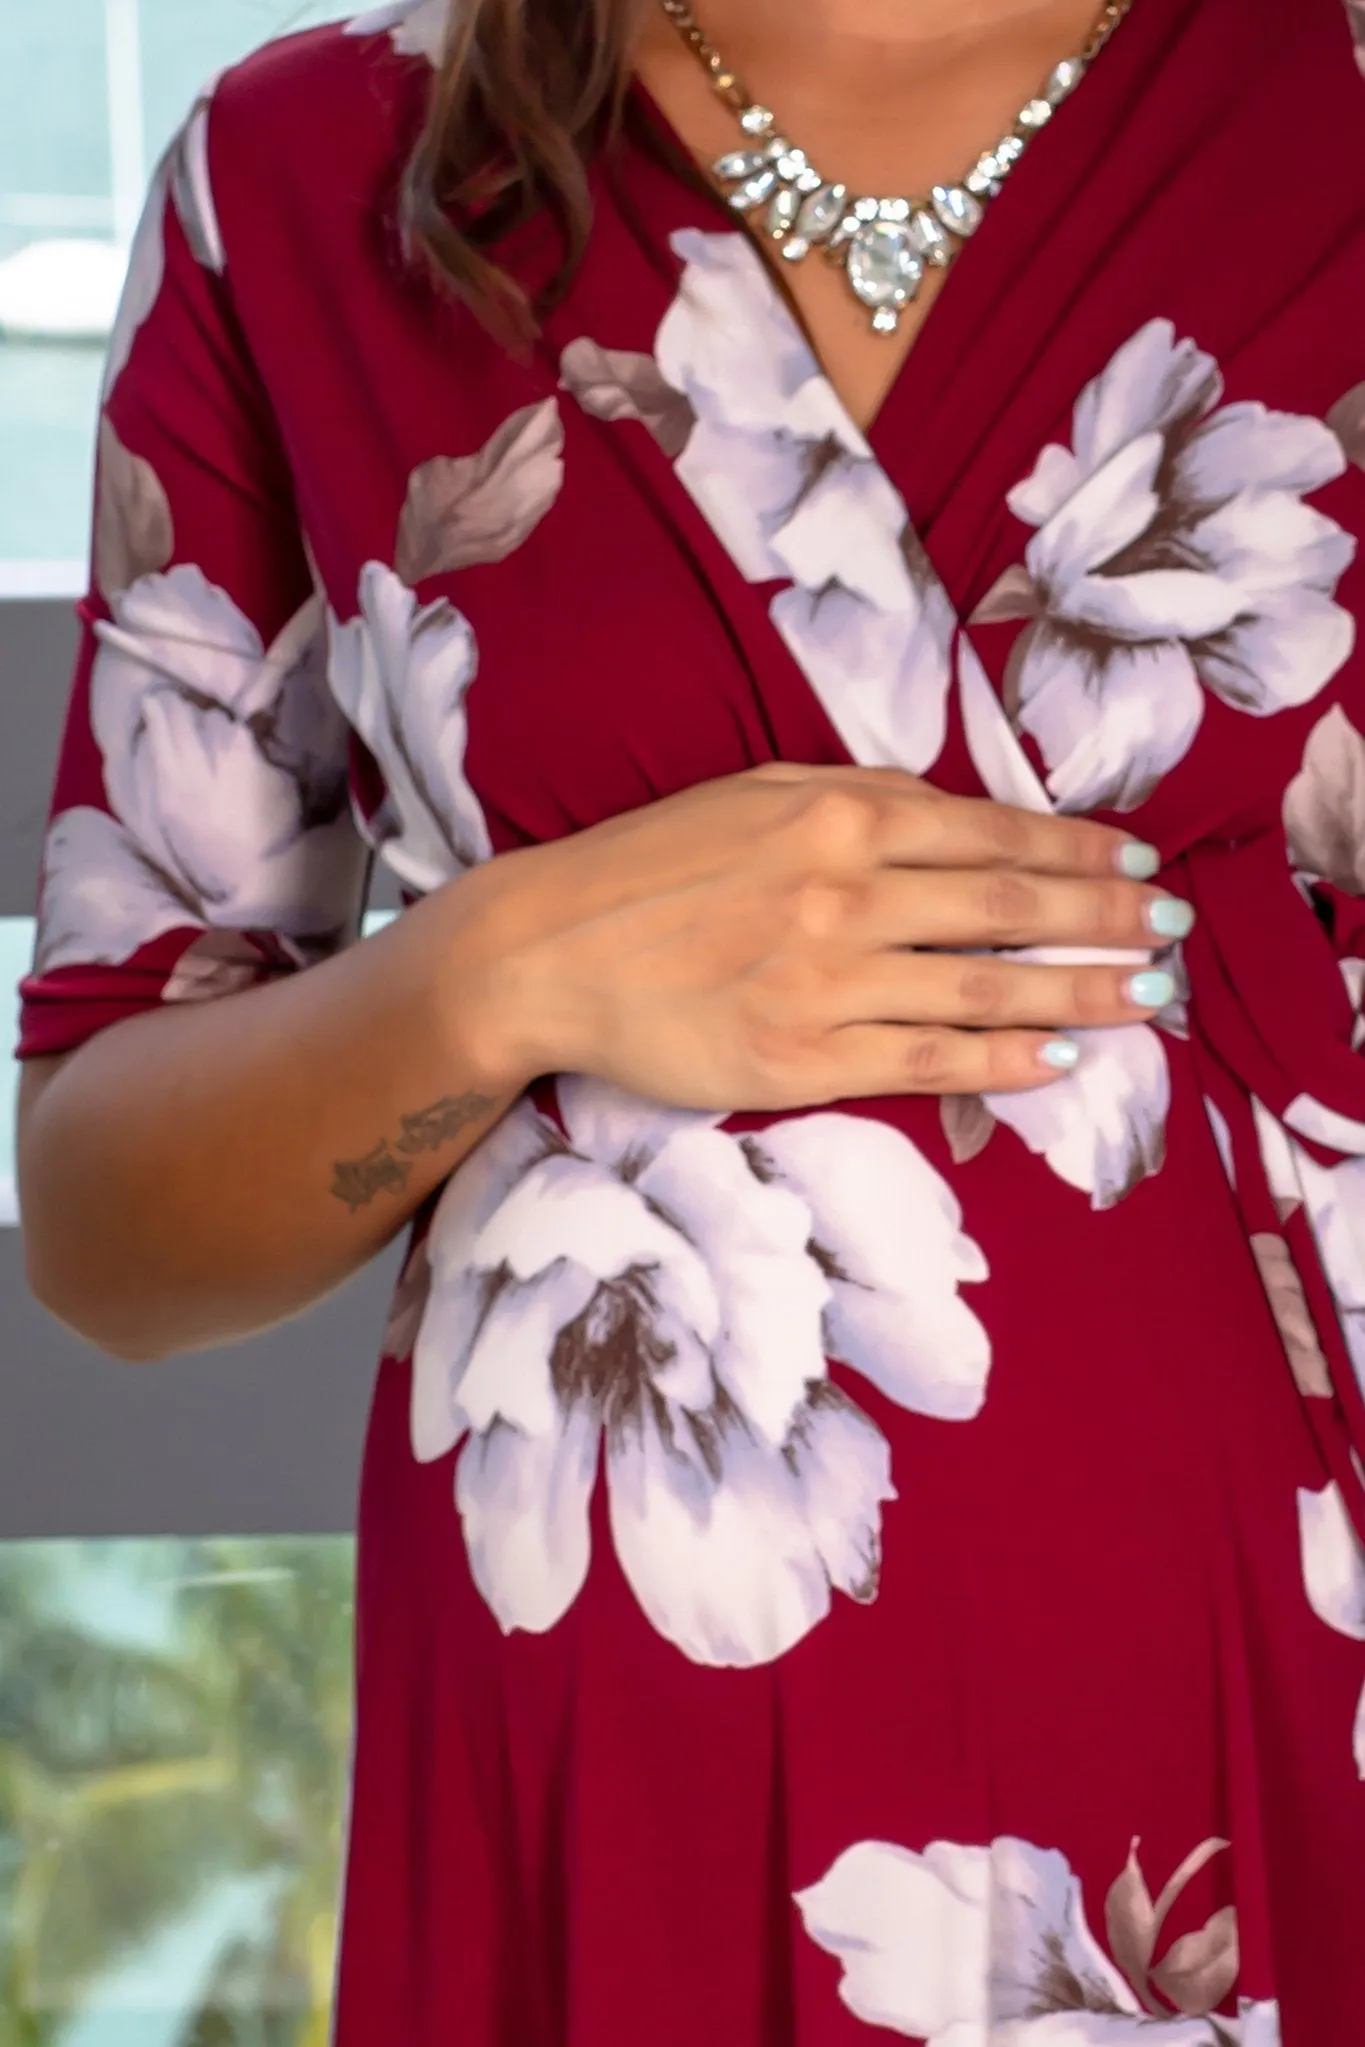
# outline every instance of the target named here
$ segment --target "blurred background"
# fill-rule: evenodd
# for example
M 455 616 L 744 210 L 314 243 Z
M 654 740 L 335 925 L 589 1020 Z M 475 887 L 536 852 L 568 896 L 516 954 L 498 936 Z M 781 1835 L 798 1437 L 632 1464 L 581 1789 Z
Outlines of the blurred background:
M 130 1368 L 99 1357 L 37 1307 L 24 1287 L 13 1179 L 13 1062 L 0 1069 L 0 2047 L 325 2047 L 349 1747 L 353 1498 L 368 1397 L 397 1250 L 311 1314 L 249 1345 L 156 1367 Z M 0 7 L 0 1016 L 14 1045 L 14 986 L 30 958 L 37 863 L 75 638 L 71 604 L 83 585 L 95 411 L 104 340 L 149 170 L 201 85 L 224 64 L 267 38 L 353 10 L 321 0 L 4 0 Z
M 84 552 L 91 424 L 100 363 L 99 347 L 48 339 L 74 328 L 88 333 L 111 302 L 151 168 L 200 86 L 226 63 L 276 34 L 358 10 L 320 0 L 62 0 L 6 0 L 0 15 L 0 452 L 0 554 L 9 595 L 27 589 L 44 595 Z

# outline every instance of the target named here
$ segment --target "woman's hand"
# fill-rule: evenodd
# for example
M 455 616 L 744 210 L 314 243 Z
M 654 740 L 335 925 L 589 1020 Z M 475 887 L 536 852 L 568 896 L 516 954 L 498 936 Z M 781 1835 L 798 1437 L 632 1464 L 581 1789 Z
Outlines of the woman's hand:
M 1186 905 L 1127 876 L 1155 871 L 1151 850 L 1109 827 L 947 795 L 896 769 L 809 768 L 781 763 L 701 785 L 559 841 L 499 858 L 479 872 L 488 911 L 483 1015 L 495 1020 L 500 1044 L 488 1056 L 525 1083 L 541 1072 L 584 1072 L 667 1104 L 716 1110 L 781 1110 L 886 1094 L 1023 1090 L 1049 1084 L 1075 1055 L 1059 1030 L 1144 1020 L 1171 998 L 1170 976 L 1142 971 L 1152 951 L 1183 935 L 1192 921 Z M 989 956 L 1002 947 L 1136 951 L 1130 964 L 1034 964 Z M 469 1003 L 469 985 L 449 991 L 452 1004 Z

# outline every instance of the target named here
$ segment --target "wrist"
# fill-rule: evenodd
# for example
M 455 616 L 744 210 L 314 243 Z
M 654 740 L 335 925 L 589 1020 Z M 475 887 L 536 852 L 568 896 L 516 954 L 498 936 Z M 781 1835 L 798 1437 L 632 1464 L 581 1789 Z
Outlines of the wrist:
M 455 1062 L 473 1074 L 484 1092 L 516 1098 L 541 1074 L 567 1070 L 571 1062 L 555 1028 L 555 1009 L 543 970 L 543 937 L 523 872 L 523 854 L 501 855 L 460 876 L 415 907 L 433 927 L 421 940 L 429 970 L 434 963 L 437 1027 Z

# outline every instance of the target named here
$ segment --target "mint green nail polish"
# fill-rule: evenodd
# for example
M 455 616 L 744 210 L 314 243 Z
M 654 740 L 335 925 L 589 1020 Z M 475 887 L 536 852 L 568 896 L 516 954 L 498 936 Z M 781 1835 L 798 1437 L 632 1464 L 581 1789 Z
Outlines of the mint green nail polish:
M 1156 935 L 1173 940 L 1182 939 L 1189 935 L 1195 921 L 1194 908 L 1180 897 L 1159 897 L 1147 905 L 1144 914 L 1148 928 Z
M 1118 855 L 1118 865 L 1121 872 L 1129 878 L 1137 880 L 1151 879 L 1160 869 L 1162 862 L 1159 849 L 1144 842 L 1133 840 L 1125 843 L 1120 849 Z
M 1064 1071 L 1075 1068 L 1080 1056 L 1080 1047 L 1073 1041 L 1063 1037 L 1047 1042 L 1041 1049 L 1039 1055 L 1041 1062 L 1055 1070 Z
M 1173 976 L 1164 970 L 1154 969 L 1137 973 L 1127 981 L 1126 990 L 1128 997 L 1136 1006 L 1147 1009 L 1158 1010 L 1164 1007 L 1173 999 L 1175 992 L 1175 982 Z

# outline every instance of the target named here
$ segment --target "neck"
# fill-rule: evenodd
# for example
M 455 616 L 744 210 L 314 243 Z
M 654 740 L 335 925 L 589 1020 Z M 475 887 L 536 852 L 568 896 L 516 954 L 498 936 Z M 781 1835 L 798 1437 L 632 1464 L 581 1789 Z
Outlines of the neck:
M 784 52 L 797 65 L 815 62 L 842 80 L 866 71 L 881 77 L 887 64 L 949 65 L 984 44 L 1052 46 L 1083 42 L 1100 10 L 1100 0 L 803 0 L 795 7 L 790 0 L 697 0 L 696 12 L 708 34 L 737 65 L 745 52 Z

